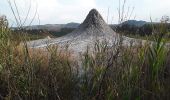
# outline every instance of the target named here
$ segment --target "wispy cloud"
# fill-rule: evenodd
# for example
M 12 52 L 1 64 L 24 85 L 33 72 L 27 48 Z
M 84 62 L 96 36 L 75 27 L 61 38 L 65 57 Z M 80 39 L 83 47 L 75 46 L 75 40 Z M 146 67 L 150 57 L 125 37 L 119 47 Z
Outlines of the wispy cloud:
M 76 21 L 78 22 L 82 21 L 82 17 L 84 17 L 87 12 L 88 11 L 92 8 L 96 8 L 97 6 L 95 2 L 95 0 L 72 0 L 72 2 L 68 4 L 69 3 L 65 3 L 66 1 L 65 2 L 61 2 L 58 0 L 37 0 L 38 4 L 38 11 L 40 12 L 38 12 L 41 17 L 40 16 L 41 21 L 44 21 L 50 19 L 52 20 L 49 22 L 53 22 L 55 21 L 59 23 L 63 22 L 65 23 L 72 20 L 72 21 Z
M 30 2 L 31 1 L 31 7 L 30 12 L 28 18 L 27 24 L 31 21 L 35 13 L 37 7 L 37 14 L 33 24 L 38 24 L 38 14 L 41 24 L 49 24 L 74 22 L 82 22 L 88 13 L 90 9 L 95 8 L 97 8 L 104 18 L 106 21 L 108 12 L 107 11 L 108 7 L 110 7 L 109 22 L 113 22 L 116 23 L 117 21 L 118 15 L 117 11 L 118 3 L 119 0 L 72 0 L 15 0 L 19 10 L 20 16 L 23 20 L 25 19 L 28 11 L 29 10 Z M 135 8 L 133 16 L 137 15 L 136 16 L 136 19 L 144 20 L 148 20 L 149 21 L 151 16 L 154 20 L 158 18 L 159 18 L 164 15 L 170 15 L 169 6 L 170 8 L 170 0 L 127 0 L 127 7 L 130 6 L 132 7 L 135 6 Z M 7 15 L 10 20 L 10 22 L 12 22 L 11 20 L 14 19 L 9 8 L 9 6 L 7 2 L 6 1 L 8 0 L 1 0 L 0 7 L 0 13 Z

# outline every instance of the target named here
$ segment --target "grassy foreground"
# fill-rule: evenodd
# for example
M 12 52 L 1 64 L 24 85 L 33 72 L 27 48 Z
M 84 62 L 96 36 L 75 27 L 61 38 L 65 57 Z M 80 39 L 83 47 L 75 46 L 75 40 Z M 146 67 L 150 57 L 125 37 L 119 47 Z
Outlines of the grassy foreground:
M 163 34 L 161 30 L 156 32 L 162 34 L 155 36 L 156 45 L 152 45 L 147 44 L 143 46 L 135 47 L 122 47 L 121 42 L 110 47 L 106 41 L 100 42 L 96 42 L 94 46 L 94 52 L 89 52 L 88 48 L 85 53 L 79 56 L 82 58 L 81 61 L 72 58 L 71 53 L 66 49 L 63 53 L 56 47 L 51 46 L 47 47 L 48 53 L 42 50 L 38 49 L 31 49 L 27 48 L 26 41 L 27 40 L 23 34 L 14 37 L 9 28 L 5 20 L 1 20 L 0 23 L 0 99 L 9 100 L 123 100 L 170 100 L 170 83 L 169 50 L 164 47 L 166 42 L 162 35 Z M 17 45 L 21 42 L 26 43 L 22 46 Z

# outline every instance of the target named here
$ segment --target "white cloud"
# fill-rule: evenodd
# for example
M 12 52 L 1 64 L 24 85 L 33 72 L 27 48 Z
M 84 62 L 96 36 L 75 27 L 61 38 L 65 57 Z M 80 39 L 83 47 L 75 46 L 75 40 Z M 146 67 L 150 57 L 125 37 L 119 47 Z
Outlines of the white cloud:
M 66 23 L 70 21 L 76 21 L 78 22 L 82 21 L 82 17 L 84 17 L 87 12 L 92 8 L 96 8 L 97 6 L 95 0 L 75 0 L 71 1 L 74 3 L 69 4 L 67 4 L 63 3 L 58 1 L 60 0 L 37 0 L 38 4 L 38 12 L 40 16 L 40 18 L 42 22 L 49 21 L 49 23 L 62 23 L 62 22 Z
M 28 23 L 27 21 L 28 24 L 33 17 L 37 6 L 38 8 L 38 13 L 40 18 L 41 24 L 55 24 L 59 23 L 78 22 L 82 22 L 88 13 L 92 8 L 97 8 L 104 18 L 106 21 L 107 17 L 107 10 L 109 6 L 110 8 L 109 24 L 112 20 L 114 20 L 114 22 L 117 22 L 118 12 L 117 14 L 118 0 L 70 0 L 31 0 L 31 9 L 30 13 L 28 17 Z M 170 12 L 169 10 L 170 4 L 170 0 L 127 0 L 127 7 L 130 6 L 132 7 L 135 6 L 134 15 L 137 15 L 137 19 L 146 20 L 150 21 L 149 20 L 150 16 L 154 19 L 159 18 L 164 15 L 166 15 L 170 16 Z M 16 0 L 16 1 L 19 11 L 22 20 L 24 20 L 27 14 L 29 7 L 30 0 Z M 3 2 L 5 2 L 8 0 L 2 0 L 0 6 L 1 6 L 0 13 L 7 15 L 9 19 L 14 19 L 9 8 L 9 4 Z M 38 18 L 36 15 L 36 18 L 34 22 L 34 24 L 38 24 Z M 114 19 L 113 19 L 113 15 L 114 15 Z
M 18 6 L 19 15 L 20 17 L 23 22 L 26 17 L 27 13 L 29 9 L 31 3 L 31 8 L 27 21 L 27 23 L 28 25 L 34 16 L 37 8 L 37 12 L 38 10 L 34 23 L 32 24 L 38 24 L 38 14 L 41 24 L 48 24 L 53 23 L 51 24 L 60 23 L 77 22 L 82 22 L 86 15 L 90 9 L 95 8 L 97 7 L 96 2 L 96 0 L 69 0 L 69 4 L 67 0 L 63 1 L 65 0 L 15 0 L 16 2 L 17 8 Z M 9 12 L 10 9 L 8 9 L 8 14 L 7 12 L 5 13 L 8 17 L 9 15 L 11 20 L 12 18 L 14 22 L 15 19 L 14 18 Z M 17 13 L 17 11 L 14 7 L 15 5 L 15 3 L 11 0 L 15 13 Z M 6 2 L 6 8 L 10 8 L 8 4 Z M 4 0 L 3 0 L 4 2 L 6 1 Z
M 156 21 L 160 21 L 158 20 L 162 17 L 160 16 L 166 15 L 170 16 L 170 12 L 169 10 L 170 4 L 170 0 L 143 0 L 141 3 L 139 0 L 139 3 L 136 3 L 136 11 L 138 19 L 142 19 L 150 21 L 150 16 L 154 22 L 155 21 L 157 20 L 155 19 L 159 19 Z

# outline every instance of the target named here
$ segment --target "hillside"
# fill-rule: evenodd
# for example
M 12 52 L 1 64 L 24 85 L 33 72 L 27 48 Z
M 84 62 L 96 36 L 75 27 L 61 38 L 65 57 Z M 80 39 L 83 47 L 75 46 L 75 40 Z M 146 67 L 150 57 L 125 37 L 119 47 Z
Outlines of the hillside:
M 16 28 L 18 27 L 13 27 L 11 28 L 14 34 L 20 34 L 21 31 L 23 33 L 28 35 L 26 36 L 32 40 L 43 38 L 47 37 L 48 36 L 52 37 L 52 38 L 56 37 L 60 37 L 72 32 L 74 30 L 79 26 L 79 23 L 75 23 L 71 22 L 73 23 L 63 24 L 53 24 L 39 25 L 25 26 L 21 28 L 23 29 Z
M 56 32 L 61 30 L 63 28 L 73 28 L 74 29 L 78 27 L 79 25 L 79 23 L 78 23 L 70 22 L 72 23 L 62 24 L 53 24 L 39 25 L 25 26 L 23 26 L 23 29 L 28 30 L 43 30 L 52 31 L 56 31 Z M 12 27 L 13 30 L 19 29 L 16 27 Z

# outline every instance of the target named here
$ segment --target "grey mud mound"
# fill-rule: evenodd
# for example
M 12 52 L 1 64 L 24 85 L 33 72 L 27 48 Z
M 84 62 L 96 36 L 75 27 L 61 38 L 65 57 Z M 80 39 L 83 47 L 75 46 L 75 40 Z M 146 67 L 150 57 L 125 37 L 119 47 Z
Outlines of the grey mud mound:
M 113 42 L 116 38 L 116 34 L 104 20 L 97 10 L 96 9 L 92 9 L 87 16 L 83 23 L 75 30 L 71 33 L 62 37 L 54 39 L 44 39 L 28 42 L 28 46 L 32 48 L 37 48 L 46 47 L 48 45 L 55 45 L 55 44 L 63 46 L 64 45 L 69 44 L 70 49 L 76 52 L 82 52 L 86 50 L 87 46 L 89 46 L 93 45 L 94 41 L 96 41 L 96 39 L 101 41 L 106 40 L 109 42 Z
M 106 24 L 106 23 L 102 17 L 96 9 L 92 9 L 89 13 L 85 20 L 84 21 L 76 30 L 69 34 L 67 35 L 70 37 L 76 37 L 87 38 L 92 36 L 93 37 L 108 37 L 116 35 L 116 33 L 112 30 L 108 24 Z
M 70 50 L 76 53 L 78 53 L 86 51 L 87 47 L 87 46 L 93 49 L 94 44 L 96 40 L 103 41 L 108 41 L 106 42 L 110 45 L 113 45 L 119 42 L 119 40 L 122 40 L 122 45 L 125 46 L 130 46 L 132 42 L 133 44 L 131 45 L 137 45 L 144 44 L 148 41 L 145 40 L 135 39 L 123 36 L 122 37 L 114 32 L 110 27 L 104 20 L 97 10 L 96 9 L 92 9 L 87 16 L 83 23 L 79 25 L 79 27 L 71 33 L 68 34 L 62 37 L 53 39 L 44 39 L 28 42 L 28 46 L 31 48 L 43 48 L 49 45 L 55 45 L 64 46 L 68 44 Z

